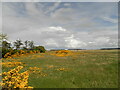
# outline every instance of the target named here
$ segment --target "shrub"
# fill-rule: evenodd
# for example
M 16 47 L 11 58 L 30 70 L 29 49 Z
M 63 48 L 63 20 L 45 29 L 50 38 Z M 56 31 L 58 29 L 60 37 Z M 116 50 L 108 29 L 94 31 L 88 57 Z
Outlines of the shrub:
M 2 85 L 3 90 L 5 89 L 6 90 L 10 90 L 8 89 L 12 90 L 14 88 L 18 89 L 27 88 L 34 88 L 30 86 L 28 86 L 28 84 L 29 72 L 27 71 L 20 73 L 18 72 L 24 67 L 22 66 L 18 66 L 17 68 L 11 69 L 11 70 L 7 72 L 3 72 L 2 75 L 3 78 L 2 79 L 3 82 L 1 82 L 1 87 Z
M 9 49 L 3 48 L 2 49 L 2 56 L 3 58 L 5 54 L 9 52 Z
M 44 46 L 37 46 L 33 48 L 35 49 L 33 50 L 38 50 L 42 53 L 45 53 L 46 50 L 45 50 Z
M 45 49 L 43 46 L 39 46 L 37 47 L 33 48 L 35 49 L 25 50 L 23 49 L 19 50 L 10 48 L 10 49 L 3 48 L 2 51 L 2 56 L 3 58 L 12 57 L 18 56 L 29 53 L 31 54 L 36 53 L 45 53 L 46 50 Z

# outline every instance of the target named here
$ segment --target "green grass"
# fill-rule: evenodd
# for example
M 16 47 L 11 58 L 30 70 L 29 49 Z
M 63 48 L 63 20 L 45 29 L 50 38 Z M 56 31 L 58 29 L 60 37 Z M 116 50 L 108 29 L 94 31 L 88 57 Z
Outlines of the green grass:
M 118 86 L 118 51 L 116 50 L 82 50 L 84 51 L 79 51 L 77 52 L 78 54 L 71 56 L 61 57 L 50 55 L 51 53 L 55 53 L 53 52 L 46 52 L 44 56 L 45 57 L 36 57 L 32 58 L 33 56 L 34 55 L 30 55 L 26 57 L 20 57 L 15 59 L 19 61 L 21 62 L 24 62 L 26 65 L 23 70 L 24 71 L 28 69 L 30 67 L 37 67 L 42 68 L 42 71 L 40 72 L 47 74 L 47 76 L 41 76 L 40 73 L 31 73 L 29 79 L 29 85 L 35 88 L 117 88 Z M 69 70 L 65 71 L 57 71 L 58 68 L 66 68 Z M 3 67 L 3 72 L 6 71 L 10 70 L 11 68 Z M 46 67 L 49 66 L 52 65 L 55 67 L 47 69 L 49 68 Z M 33 54 L 38 56 L 42 54 L 40 54 Z M 8 62 L 4 60 L 2 60 L 5 62 Z M 15 67 L 11 67 L 13 68 Z M 21 60 L 18 60 L 19 59 Z

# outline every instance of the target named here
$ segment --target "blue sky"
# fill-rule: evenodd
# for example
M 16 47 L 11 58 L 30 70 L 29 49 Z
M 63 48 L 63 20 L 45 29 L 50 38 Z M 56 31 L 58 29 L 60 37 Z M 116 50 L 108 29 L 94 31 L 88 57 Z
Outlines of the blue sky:
M 117 2 L 75 2 L 77 3 L 71 2 L 5 2 L 2 4 L 3 8 L 3 32 L 9 35 L 9 40 L 12 42 L 19 38 L 24 41 L 25 40 L 34 40 L 36 45 L 44 45 L 47 49 L 58 48 L 98 48 L 113 47 L 117 47 L 118 43 L 118 6 Z

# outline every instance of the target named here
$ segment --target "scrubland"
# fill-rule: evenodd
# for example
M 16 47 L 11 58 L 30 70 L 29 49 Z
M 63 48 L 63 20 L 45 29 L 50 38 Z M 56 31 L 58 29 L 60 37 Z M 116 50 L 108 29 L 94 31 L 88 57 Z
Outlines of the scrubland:
M 118 86 L 118 50 L 87 50 L 73 51 L 63 50 L 61 51 L 47 51 L 44 53 L 33 53 L 17 55 L 14 55 L 14 57 L 10 57 L 2 59 L 2 76 L 3 82 L 1 82 L 1 85 L 5 88 L 9 87 L 14 88 L 117 88 Z

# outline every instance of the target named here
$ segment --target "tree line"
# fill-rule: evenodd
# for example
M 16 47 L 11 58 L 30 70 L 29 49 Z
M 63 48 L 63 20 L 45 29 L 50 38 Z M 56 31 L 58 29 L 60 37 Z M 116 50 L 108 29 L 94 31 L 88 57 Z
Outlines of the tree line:
M 2 50 L 7 49 L 11 49 L 22 50 L 20 49 L 25 50 L 40 50 L 40 52 L 45 52 L 46 51 L 44 47 L 45 46 L 36 46 L 34 45 L 34 41 L 27 40 L 23 42 L 22 43 L 22 39 L 21 41 L 20 39 L 13 42 L 13 47 L 11 43 L 12 42 L 8 42 L 8 36 L 5 34 L 0 34 L 0 45 L 2 48 Z
M 33 41 L 29 41 L 27 40 L 24 42 L 21 41 L 21 40 L 17 40 L 14 42 L 13 43 L 14 46 L 12 47 L 12 44 L 10 42 L 6 41 L 2 41 L 2 48 L 10 49 L 10 48 L 15 48 L 17 50 L 22 49 L 20 48 L 25 49 L 34 49 L 35 46 Z M 22 47 L 20 46 L 25 45 Z

